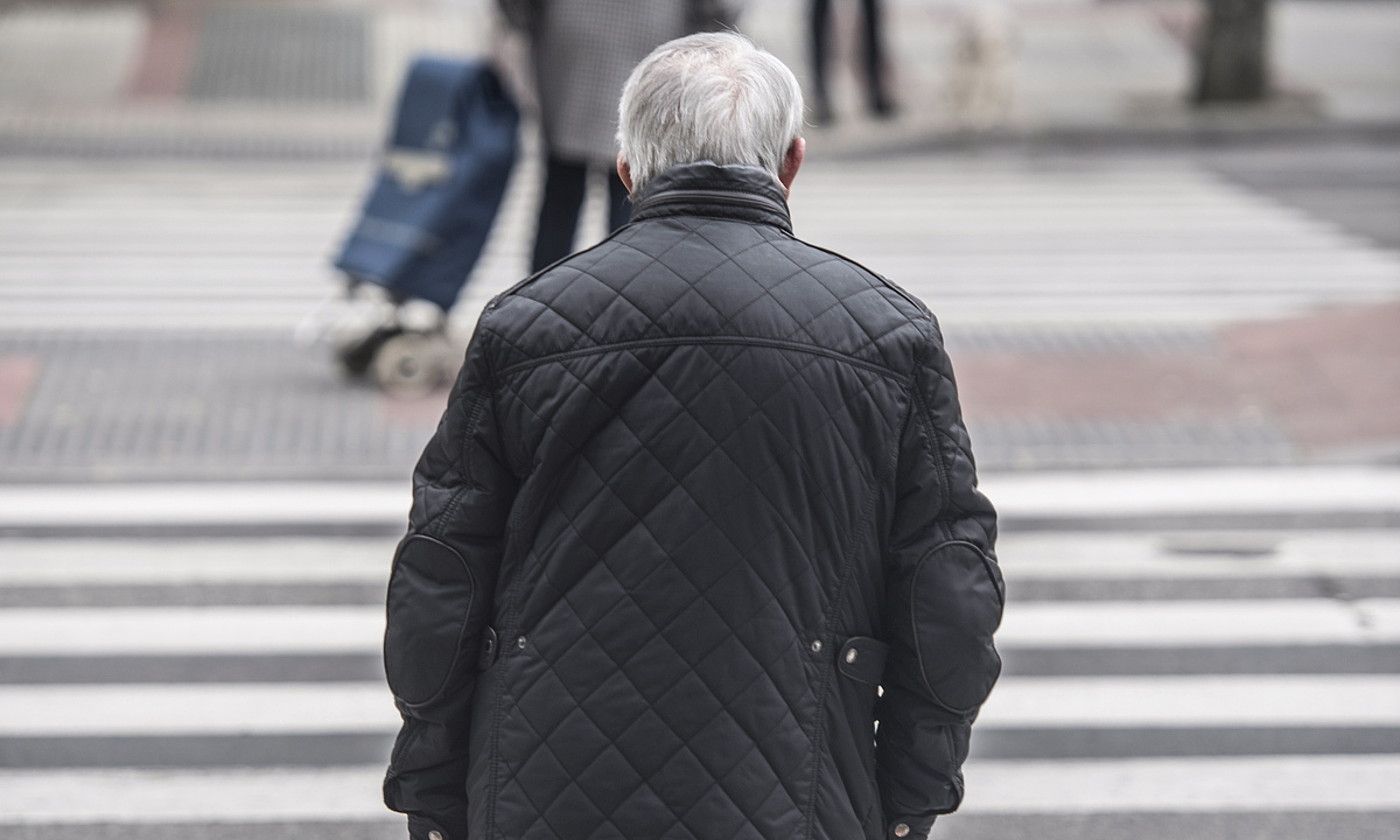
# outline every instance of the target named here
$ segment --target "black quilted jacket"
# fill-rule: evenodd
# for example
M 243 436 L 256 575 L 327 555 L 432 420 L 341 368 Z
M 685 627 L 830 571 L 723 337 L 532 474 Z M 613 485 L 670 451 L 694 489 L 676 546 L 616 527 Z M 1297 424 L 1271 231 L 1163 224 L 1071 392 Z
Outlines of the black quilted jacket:
M 925 836 L 936 815 L 958 807 L 971 723 L 1000 672 L 992 637 L 1002 613 L 1003 585 L 994 554 L 995 512 L 978 489 L 949 361 L 935 319 L 922 303 L 862 266 L 793 237 L 783 193 L 760 169 L 702 163 L 677 167 L 654 179 L 637 202 L 632 222 L 599 245 L 547 268 L 491 300 L 477 325 L 440 426 L 417 464 L 409 529 L 397 552 L 389 585 L 385 669 L 403 720 L 383 789 L 388 807 L 409 814 L 410 836 L 427 840 L 847 840 Z

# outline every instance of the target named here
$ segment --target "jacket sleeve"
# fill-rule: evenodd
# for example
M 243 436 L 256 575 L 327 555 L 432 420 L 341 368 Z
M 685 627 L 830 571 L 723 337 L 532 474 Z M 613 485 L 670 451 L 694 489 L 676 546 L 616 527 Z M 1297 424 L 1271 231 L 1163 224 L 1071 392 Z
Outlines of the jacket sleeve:
M 953 372 L 936 322 L 930 313 L 910 390 L 910 406 L 900 445 L 897 494 L 886 557 L 886 638 L 891 646 L 878 707 L 877 756 L 879 785 L 888 838 L 924 838 L 938 815 L 957 809 L 964 793 L 961 765 L 967 757 L 971 724 L 1000 674 L 1000 660 L 992 640 L 1004 605 L 1004 584 L 995 556 L 996 513 L 978 487 L 969 437 L 963 423 Z
M 467 836 L 467 748 L 472 696 L 476 684 L 478 654 L 487 630 L 506 525 L 517 485 L 501 447 L 490 368 L 489 332 L 483 328 L 485 314 L 477 326 L 439 424 L 417 463 L 413 477 L 413 497 L 408 529 L 395 552 L 388 588 L 384 659 L 387 680 L 402 719 L 383 786 L 384 802 L 390 809 L 407 814 L 410 838 L 422 840 L 465 840 Z

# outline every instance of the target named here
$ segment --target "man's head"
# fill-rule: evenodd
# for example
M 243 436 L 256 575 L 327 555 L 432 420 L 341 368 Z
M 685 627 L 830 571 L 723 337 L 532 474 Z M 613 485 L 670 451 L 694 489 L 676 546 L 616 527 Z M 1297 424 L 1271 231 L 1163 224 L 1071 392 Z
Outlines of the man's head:
M 619 141 L 618 174 L 632 193 L 669 166 L 700 161 L 761 166 L 788 189 L 803 159 L 805 145 L 801 135 L 803 108 L 801 90 L 793 74 L 783 63 L 739 34 L 725 32 L 690 35 L 659 46 L 633 70 L 624 88 L 619 107 Z

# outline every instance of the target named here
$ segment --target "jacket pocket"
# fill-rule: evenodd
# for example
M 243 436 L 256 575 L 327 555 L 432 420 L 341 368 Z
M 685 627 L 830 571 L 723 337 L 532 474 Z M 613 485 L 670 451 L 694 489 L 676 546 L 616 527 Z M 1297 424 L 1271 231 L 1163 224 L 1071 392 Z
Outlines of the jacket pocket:
M 875 714 L 878 686 L 882 678 L 888 647 L 886 643 L 869 636 L 853 636 L 845 639 L 835 654 L 836 694 L 843 716 L 831 740 L 832 757 L 839 769 L 855 817 L 859 822 L 860 837 L 879 838 L 884 835 L 877 780 L 875 748 Z
M 878 686 L 881 682 L 890 646 L 876 638 L 865 636 L 854 636 L 848 638 L 838 651 L 837 666 L 839 673 L 846 677 L 873 687 Z
M 448 684 L 463 655 L 468 616 L 476 593 L 475 579 L 461 554 L 437 539 L 423 535 L 411 535 L 402 542 L 393 564 L 388 588 L 386 626 L 383 652 L 387 681 L 396 698 L 410 707 L 424 705 L 438 698 Z

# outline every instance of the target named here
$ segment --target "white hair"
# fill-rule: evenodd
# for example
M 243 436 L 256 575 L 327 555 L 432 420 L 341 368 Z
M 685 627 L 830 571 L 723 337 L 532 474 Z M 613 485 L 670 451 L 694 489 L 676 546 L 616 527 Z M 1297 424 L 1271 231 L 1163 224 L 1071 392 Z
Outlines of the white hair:
M 730 31 L 690 35 L 662 44 L 636 66 L 626 82 L 620 99 L 618 139 L 622 155 L 630 169 L 634 191 L 672 165 L 701 161 L 761 166 L 776 178 L 787 150 L 801 132 L 803 109 L 801 89 L 791 70 L 773 55 L 761 49 L 745 37 Z

